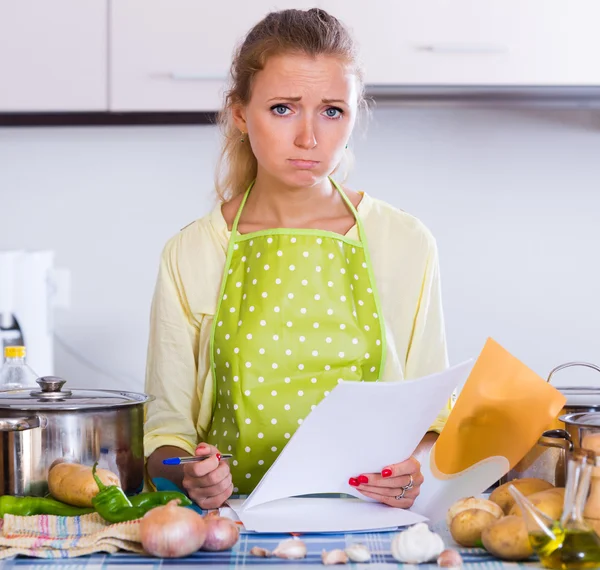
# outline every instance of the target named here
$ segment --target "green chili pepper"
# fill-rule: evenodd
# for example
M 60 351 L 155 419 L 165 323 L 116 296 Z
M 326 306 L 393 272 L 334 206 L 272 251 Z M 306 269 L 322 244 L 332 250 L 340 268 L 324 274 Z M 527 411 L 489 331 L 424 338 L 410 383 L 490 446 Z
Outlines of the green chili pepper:
M 114 485 L 108 486 L 104 485 L 96 473 L 97 463 L 95 463 L 92 472 L 94 478 L 99 488 L 99 493 L 92 499 L 92 503 L 99 514 L 108 522 L 115 523 L 133 520 L 143 517 L 146 512 L 157 506 L 164 505 L 174 499 L 180 499 L 180 505 L 185 506 L 191 505 L 191 501 L 181 493 L 172 491 L 166 492 L 147 493 L 139 495 L 130 500 L 119 486 Z
M 143 509 L 139 508 L 134 508 L 129 500 L 120 487 L 115 485 L 107 486 L 102 482 L 96 473 L 97 466 L 97 462 L 93 465 L 92 473 L 100 492 L 92 499 L 92 503 L 98 513 L 107 521 L 113 523 L 122 522 L 139 518 L 144 514 Z
M 144 493 L 134 496 L 128 498 L 134 507 L 140 507 L 148 509 L 148 510 L 154 507 L 165 505 L 171 501 L 176 499 L 180 500 L 179 505 L 184 507 L 192 505 L 192 501 L 182 493 L 177 491 L 164 491 L 160 492 L 154 492 Z
M 7 514 L 21 516 L 40 515 L 77 516 L 94 512 L 94 509 L 77 507 L 65 504 L 52 498 L 40 497 L 17 497 L 6 495 L 0 496 L 0 518 Z

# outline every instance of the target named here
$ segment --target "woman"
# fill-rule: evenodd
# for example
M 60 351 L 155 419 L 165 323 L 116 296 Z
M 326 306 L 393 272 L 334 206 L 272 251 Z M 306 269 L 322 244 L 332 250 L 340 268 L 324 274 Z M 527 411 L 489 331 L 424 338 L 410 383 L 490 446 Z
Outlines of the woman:
M 221 173 L 216 185 L 223 202 L 210 214 L 186 227 L 165 246 L 152 308 L 146 390 L 157 398 L 149 405 L 145 427 L 145 447 L 149 477 L 166 477 L 183 487 L 202 509 L 219 507 L 233 492 L 250 493 L 309 412 L 340 380 L 371 381 L 415 378 L 445 369 L 447 361 L 436 248 L 434 238 L 418 220 L 368 195 L 343 188 L 330 177 L 346 159 L 358 109 L 364 105 L 362 76 L 353 42 L 341 23 L 321 9 L 273 12 L 254 27 L 239 48 L 232 65 L 232 83 L 221 119 L 226 130 Z M 401 509 L 412 506 L 423 480 L 417 459 L 399 457 L 399 462 L 374 473 L 348 474 L 350 483 L 368 497 Z M 163 458 L 193 454 L 211 458 L 179 468 L 162 466 Z M 443 426 L 448 410 L 444 410 L 416 452 L 428 449 Z M 219 460 L 218 453 L 233 453 L 232 461 Z M 307 476 L 318 467 L 307 458 Z

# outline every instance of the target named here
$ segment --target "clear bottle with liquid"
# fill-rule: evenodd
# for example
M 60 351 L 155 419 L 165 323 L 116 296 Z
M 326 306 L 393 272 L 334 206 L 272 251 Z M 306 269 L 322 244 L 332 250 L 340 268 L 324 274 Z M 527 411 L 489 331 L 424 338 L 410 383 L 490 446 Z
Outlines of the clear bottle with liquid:
M 4 363 L 0 371 L 0 391 L 10 390 L 22 388 L 37 387 L 36 381 L 38 376 L 26 362 L 26 348 L 23 346 L 7 346 L 4 350 Z
M 563 511 L 560 520 L 555 521 L 539 510 L 517 489 L 513 486 L 508 489 L 519 505 L 526 522 L 531 546 L 545 568 L 556 570 L 582 570 L 600 567 L 600 538 L 582 517 L 589 491 L 591 476 L 595 461 L 595 452 L 577 448 L 569 459 Z

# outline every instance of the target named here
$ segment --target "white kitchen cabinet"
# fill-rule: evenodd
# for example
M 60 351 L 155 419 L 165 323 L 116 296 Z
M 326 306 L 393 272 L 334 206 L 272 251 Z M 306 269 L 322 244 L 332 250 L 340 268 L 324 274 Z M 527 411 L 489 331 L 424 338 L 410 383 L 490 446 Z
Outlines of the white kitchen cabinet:
M 263 0 L 235 0 L 231 2 L 209 2 L 198 0 L 112 0 L 110 12 L 110 108 L 114 111 L 213 111 L 220 108 L 234 46 L 255 23 L 272 10 L 290 8 L 308 8 L 315 5 L 315 1 L 301 0 L 278 0 L 274 2 Z
M 107 0 L 0 0 L 0 112 L 48 112 L 71 111 L 98 111 L 107 109 Z
M 590 0 L 371 0 L 366 10 L 363 3 L 344 0 L 322 0 L 322 6 L 349 26 L 360 43 L 365 64 L 367 84 L 374 85 L 421 86 L 600 86 L 600 67 L 597 60 L 600 53 L 600 35 L 597 30 L 600 19 L 600 1 Z

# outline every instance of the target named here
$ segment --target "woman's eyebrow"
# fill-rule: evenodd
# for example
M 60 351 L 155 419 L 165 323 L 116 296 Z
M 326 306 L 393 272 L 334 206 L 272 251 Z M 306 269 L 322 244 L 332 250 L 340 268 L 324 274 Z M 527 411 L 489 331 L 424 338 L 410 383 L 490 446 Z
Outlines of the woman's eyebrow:
M 278 100 L 283 100 L 296 102 L 301 100 L 303 98 L 299 96 L 295 97 L 287 96 L 283 96 L 285 97 L 275 97 L 268 100 L 267 102 Z
M 287 96 L 282 97 L 275 97 L 268 100 L 267 102 L 276 101 L 274 100 L 283 101 L 281 100 L 296 102 L 300 101 L 303 98 L 299 96 L 295 97 Z M 329 104 L 334 103 L 338 103 L 347 104 L 345 100 L 341 99 L 330 99 L 324 98 L 321 103 Z

